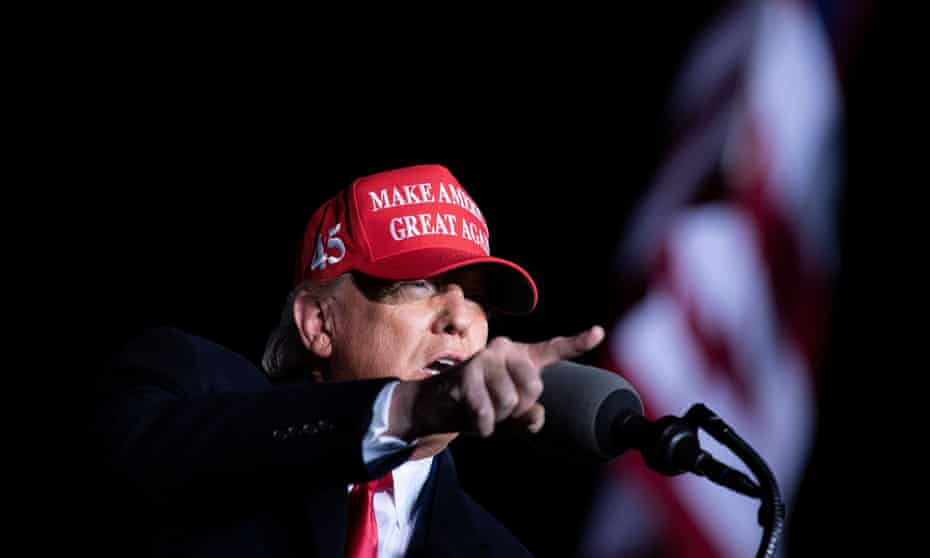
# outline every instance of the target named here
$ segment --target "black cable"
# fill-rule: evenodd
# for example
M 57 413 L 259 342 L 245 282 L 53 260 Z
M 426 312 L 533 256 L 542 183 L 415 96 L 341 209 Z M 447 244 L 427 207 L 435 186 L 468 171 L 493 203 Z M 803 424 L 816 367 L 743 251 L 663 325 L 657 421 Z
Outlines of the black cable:
M 763 527 L 763 536 L 756 557 L 773 557 L 784 529 L 785 515 L 785 507 L 775 478 L 768 466 L 753 448 L 734 432 L 732 428 L 703 404 L 696 404 L 685 414 L 685 419 L 698 425 L 716 439 L 734 452 L 749 468 L 759 481 L 761 488 L 759 496 L 762 501 L 759 512 L 758 521 Z
M 668 476 L 689 472 L 705 477 L 715 483 L 750 497 L 761 500 L 758 521 L 763 528 L 763 534 L 756 557 L 773 557 L 784 528 L 785 508 L 774 476 L 760 456 L 721 419 L 702 404 L 695 404 L 683 417 L 665 416 L 653 422 L 636 413 L 631 413 L 614 422 L 611 437 L 615 440 L 622 440 L 627 447 L 635 447 L 651 469 Z M 758 482 L 718 461 L 709 453 L 700 448 L 697 428 L 702 428 L 731 451 L 746 464 Z

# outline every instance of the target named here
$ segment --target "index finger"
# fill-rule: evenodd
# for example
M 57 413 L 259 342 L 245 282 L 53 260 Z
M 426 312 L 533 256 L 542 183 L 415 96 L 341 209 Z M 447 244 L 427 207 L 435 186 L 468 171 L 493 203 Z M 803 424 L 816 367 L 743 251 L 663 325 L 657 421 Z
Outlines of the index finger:
M 574 336 L 555 337 L 550 340 L 529 345 L 529 355 L 534 364 L 540 368 L 559 360 L 575 358 L 589 351 L 598 345 L 604 338 L 606 334 L 602 327 L 596 325 Z

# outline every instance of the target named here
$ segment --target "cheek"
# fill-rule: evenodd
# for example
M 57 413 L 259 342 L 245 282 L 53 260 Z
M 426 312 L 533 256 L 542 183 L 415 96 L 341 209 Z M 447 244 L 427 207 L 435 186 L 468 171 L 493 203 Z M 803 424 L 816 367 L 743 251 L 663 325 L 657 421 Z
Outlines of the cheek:
M 483 348 L 487 345 L 489 332 L 489 326 L 486 315 L 480 310 L 480 314 L 474 319 L 470 334 L 477 350 Z
M 362 379 L 404 375 L 409 372 L 422 332 L 418 332 L 419 322 L 414 316 L 406 316 L 389 306 L 374 306 L 353 315 L 353 319 L 346 320 L 340 332 L 339 358 L 334 359 L 334 365 L 339 367 L 337 374 L 345 379 Z
M 474 333 L 472 336 L 472 344 L 475 350 L 479 350 L 483 349 L 487 346 L 488 338 L 488 329 L 486 325 L 482 328 L 474 328 Z

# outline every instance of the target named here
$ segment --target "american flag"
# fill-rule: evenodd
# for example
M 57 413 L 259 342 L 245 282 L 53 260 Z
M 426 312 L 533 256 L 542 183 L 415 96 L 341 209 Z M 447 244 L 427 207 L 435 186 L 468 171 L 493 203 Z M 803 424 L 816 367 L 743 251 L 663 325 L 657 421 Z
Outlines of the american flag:
M 812 448 L 816 417 L 816 374 L 827 328 L 831 283 L 839 267 L 835 220 L 841 177 L 840 127 L 842 115 L 834 23 L 849 13 L 805 1 L 767 0 L 730 4 L 696 42 L 669 106 L 678 139 L 640 204 L 615 258 L 622 278 L 643 283 L 642 294 L 621 315 L 609 333 L 609 367 L 627 377 L 642 395 L 647 416 L 682 415 L 696 402 L 704 402 L 756 449 L 773 470 L 790 512 Z M 580 554 L 590 558 L 650 556 L 740 558 L 754 555 L 763 532 L 757 522 L 758 502 L 691 475 L 668 478 L 647 470 L 639 458 L 614 460 L 594 506 Z M 702 434 L 702 447 L 737 469 L 749 472 L 726 448 Z

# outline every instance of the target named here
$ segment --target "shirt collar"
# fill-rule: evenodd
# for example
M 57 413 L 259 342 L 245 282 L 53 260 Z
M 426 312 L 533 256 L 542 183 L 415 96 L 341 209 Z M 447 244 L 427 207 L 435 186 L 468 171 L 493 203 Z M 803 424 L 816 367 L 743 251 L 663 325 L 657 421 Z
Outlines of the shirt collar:
M 398 516 L 411 523 L 417 513 L 423 486 L 428 478 L 432 464 L 433 457 L 412 461 L 408 461 L 393 470 L 394 488 L 393 496 Z

